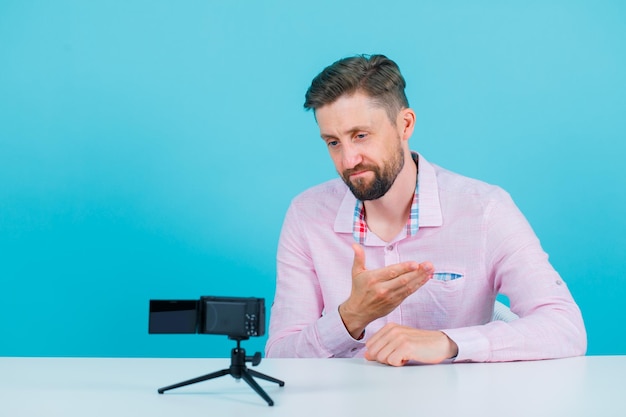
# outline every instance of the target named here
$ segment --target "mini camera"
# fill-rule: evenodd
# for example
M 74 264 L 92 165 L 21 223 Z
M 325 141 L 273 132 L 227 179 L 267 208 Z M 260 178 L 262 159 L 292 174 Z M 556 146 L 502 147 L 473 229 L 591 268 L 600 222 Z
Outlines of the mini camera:
M 198 300 L 150 300 L 149 329 L 149 334 L 188 334 L 193 333 L 226 335 L 233 339 L 246 339 L 250 337 L 263 336 L 265 332 L 265 300 L 261 298 L 247 298 L 229 297 L 203 296 Z

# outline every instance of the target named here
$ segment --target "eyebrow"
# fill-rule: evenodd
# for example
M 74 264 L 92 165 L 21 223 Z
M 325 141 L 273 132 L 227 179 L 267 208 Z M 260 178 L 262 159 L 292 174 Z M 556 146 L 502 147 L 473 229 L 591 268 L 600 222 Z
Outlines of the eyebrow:
M 369 126 L 363 126 L 355 126 L 341 133 L 346 134 L 354 134 L 358 132 L 365 131 L 370 132 L 371 130 Z M 322 139 L 337 139 L 336 135 L 330 134 L 321 133 L 320 135 Z

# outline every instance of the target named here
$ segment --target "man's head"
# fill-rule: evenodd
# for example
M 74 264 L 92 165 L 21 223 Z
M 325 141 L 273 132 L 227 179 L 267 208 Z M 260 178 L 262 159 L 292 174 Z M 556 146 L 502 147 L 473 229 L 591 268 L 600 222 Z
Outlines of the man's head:
M 304 107 L 316 111 L 321 107 L 334 102 L 343 95 L 352 95 L 357 92 L 363 93 L 372 99 L 376 104 L 385 109 L 391 121 L 394 122 L 400 110 L 409 106 L 404 90 L 407 85 L 396 63 L 383 55 L 359 55 L 339 60 L 324 69 L 320 74 L 315 77 L 306 93 Z
M 404 92 L 405 82 L 396 63 L 381 55 L 359 56 L 340 60 L 323 70 L 313 81 L 306 94 L 305 108 L 314 110 L 321 136 L 326 144 L 337 171 L 356 198 L 363 201 L 376 200 L 387 194 L 411 157 L 408 146 L 408 140 L 414 129 L 415 113 L 410 109 Z

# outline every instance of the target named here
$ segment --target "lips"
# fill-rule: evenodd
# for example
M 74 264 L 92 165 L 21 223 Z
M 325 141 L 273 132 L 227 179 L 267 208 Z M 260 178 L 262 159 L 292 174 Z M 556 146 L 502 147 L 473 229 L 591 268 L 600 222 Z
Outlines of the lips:
M 349 175 L 351 178 L 361 176 L 366 173 L 371 171 L 365 170 L 360 170 L 362 171 L 358 171 L 350 173 Z
M 344 178 L 347 177 L 357 177 L 374 170 L 372 167 L 362 166 L 358 166 L 351 169 L 349 169 L 344 171 Z

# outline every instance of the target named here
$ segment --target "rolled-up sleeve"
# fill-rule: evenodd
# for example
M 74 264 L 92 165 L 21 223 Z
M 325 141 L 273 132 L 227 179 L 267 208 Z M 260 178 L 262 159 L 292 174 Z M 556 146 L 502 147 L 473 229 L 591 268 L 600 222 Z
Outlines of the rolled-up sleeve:
M 538 239 L 523 215 L 515 205 L 507 193 L 501 191 L 496 199 L 491 200 L 485 211 L 485 235 L 482 243 L 495 291 L 509 297 L 511 308 L 520 318 L 510 322 L 496 321 L 483 325 L 443 330 L 457 344 L 459 349 L 456 361 L 496 362 L 501 361 L 546 359 L 584 355 L 587 347 L 587 337 L 581 313 L 564 281 L 549 263 L 547 254 L 543 250 Z

